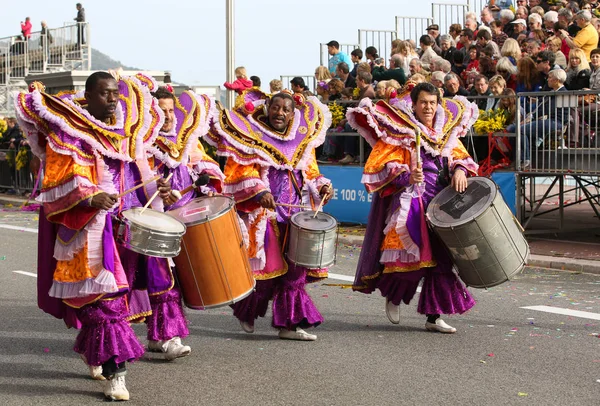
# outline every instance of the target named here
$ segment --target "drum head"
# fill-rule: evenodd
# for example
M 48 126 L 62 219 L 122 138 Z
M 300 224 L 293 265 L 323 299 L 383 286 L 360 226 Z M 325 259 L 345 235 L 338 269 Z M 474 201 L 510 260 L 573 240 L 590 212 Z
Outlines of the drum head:
M 168 214 L 182 222 L 187 226 L 191 226 L 204 223 L 212 220 L 228 212 L 234 205 L 234 201 L 232 198 L 224 196 L 204 196 L 191 201 L 183 207 L 168 212 Z
M 184 233 L 186 229 L 184 225 L 179 221 L 162 212 L 151 209 L 145 209 L 142 215 L 142 208 L 138 207 L 121 212 L 122 216 L 130 222 L 152 230 L 170 233 Z
M 303 211 L 297 213 L 292 216 L 291 222 L 297 226 L 303 229 L 315 231 L 326 231 L 336 227 L 337 223 L 336 219 L 332 216 L 326 213 L 320 211 L 315 218 L 315 211 Z
M 432 225 L 444 228 L 457 226 L 465 224 L 476 218 L 486 210 L 491 204 L 495 198 L 497 193 L 497 186 L 492 180 L 482 177 L 468 178 L 468 186 L 465 192 L 462 194 L 457 193 L 451 185 L 442 190 L 431 202 L 427 210 L 427 217 Z

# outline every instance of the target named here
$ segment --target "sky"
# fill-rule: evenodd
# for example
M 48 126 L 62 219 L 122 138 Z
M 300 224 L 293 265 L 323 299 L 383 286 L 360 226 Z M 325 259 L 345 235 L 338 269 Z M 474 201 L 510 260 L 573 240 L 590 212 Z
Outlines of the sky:
M 91 0 L 82 2 L 86 12 L 86 19 L 91 25 L 91 42 L 93 47 L 126 65 L 151 70 L 170 70 L 173 80 L 190 85 L 214 86 L 222 84 L 226 79 L 225 42 L 226 38 L 225 15 L 225 0 L 119 0 Z M 244 65 L 250 74 L 260 76 L 264 89 L 268 90 L 268 81 L 283 75 L 311 75 L 320 63 L 319 44 L 334 39 L 341 43 L 357 43 L 358 29 L 394 30 L 396 26 L 394 16 L 431 17 L 431 0 L 362 1 L 348 0 L 235 0 L 235 66 Z M 0 38 L 20 34 L 20 22 L 29 15 L 35 32 L 40 30 L 40 20 L 46 20 L 50 28 L 61 26 L 66 22 L 72 22 L 76 14 L 75 1 L 55 0 L 28 0 L 22 3 L 8 0 L 0 0 L 3 4 Z M 436 0 L 442 2 L 464 3 L 465 0 Z

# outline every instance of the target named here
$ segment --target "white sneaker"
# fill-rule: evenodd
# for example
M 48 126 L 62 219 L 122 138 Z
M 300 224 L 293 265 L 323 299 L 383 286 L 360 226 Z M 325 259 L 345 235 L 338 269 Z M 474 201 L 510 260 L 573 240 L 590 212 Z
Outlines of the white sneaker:
M 103 370 L 102 371 L 102 366 L 96 366 L 88 365 L 86 357 L 82 354 L 80 354 L 80 356 L 84 363 L 88 366 L 90 375 L 91 378 L 95 380 L 105 380 L 105 378 L 102 374 Z
M 248 323 L 249 322 L 240 321 L 240 325 L 245 332 L 248 333 L 253 333 L 254 331 L 254 326 Z
M 400 309 L 398 305 L 394 305 L 390 300 L 389 302 L 386 298 L 386 304 L 385 306 L 386 314 L 390 322 L 394 324 L 399 324 L 400 322 Z
M 428 331 L 435 331 L 448 334 L 452 334 L 456 332 L 456 328 L 453 327 L 449 325 L 444 321 L 440 318 L 439 318 L 437 319 L 436 319 L 435 323 L 428 322 L 427 321 L 425 326 Z
M 103 391 L 106 398 L 115 401 L 129 401 L 129 393 L 126 387 L 125 382 L 125 373 L 118 373 L 104 383 L 104 389 Z
M 188 356 L 191 352 L 191 347 L 181 344 L 181 337 L 175 337 L 171 339 L 166 341 L 155 341 L 149 340 L 148 349 L 153 352 L 160 352 L 165 353 L 165 359 L 170 361 L 178 358 Z
M 303 341 L 313 341 L 317 340 L 317 336 L 309 333 L 298 327 L 297 327 L 295 331 L 284 329 L 280 329 L 279 334 L 279 338 L 284 339 L 296 340 Z

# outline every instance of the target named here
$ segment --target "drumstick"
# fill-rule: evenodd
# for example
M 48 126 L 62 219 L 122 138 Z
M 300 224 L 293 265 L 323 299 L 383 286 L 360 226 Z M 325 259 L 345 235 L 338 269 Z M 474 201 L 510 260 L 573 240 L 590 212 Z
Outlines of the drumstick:
M 325 201 L 325 198 L 322 198 L 320 203 L 313 217 L 314 218 L 316 218 L 317 215 L 322 208 L 323 205 Z
M 301 205 L 296 205 L 290 204 L 276 203 L 276 206 L 280 206 L 287 207 L 296 208 L 309 209 L 312 207 Z
M 141 211 L 140 214 L 140 215 L 149 207 L 152 202 L 156 197 L 159 193 L 158 187 L 157 190 L 148 201 Z M 174 173 L 170 173 L 166 179 L 166 181 L 169 181 L 171 178 L 173 174 Z
M 141 184 L 140 184 L 125 191 L 118 195 L 117 198 L 120 198 L 150 183 L 159 179 L 162 176 L 158 175 L 154 177 L 153 178 L 146 181 Z
M 209 183 L 210 179 L 209 175 L 207 174 L 201 174 L 195 183 L 185 188 L 180 191 L 179 192 L 182 196 L 189 192 L 195 188 L 198 187 L 203 186 Z

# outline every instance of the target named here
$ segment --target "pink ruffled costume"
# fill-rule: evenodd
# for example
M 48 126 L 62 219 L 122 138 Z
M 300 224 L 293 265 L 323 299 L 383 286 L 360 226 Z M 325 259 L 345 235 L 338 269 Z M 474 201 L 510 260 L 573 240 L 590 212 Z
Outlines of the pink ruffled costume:
M 118 364 L 139 358 L 145 352 L 126 319 L 131 311 L 125 295 L 131 288 L 128 276 L 136 270 L 128 265 L 130 252 L 116 245 L 113 231 L 113 216 L 128 208 L 141 206 L 156 189 L 155 182 L 119 199 L 117 205 L 109 211 L 92 208 L 89 204 L 90 198 L 101 192 L 118 194 L 150 178 L 153 174 L 145 157 L 145 145 L 152 144 L 165 118 L 149 91 L 156 86 L 152 79 L 141 74 L 118 81 L 120 96 L 113 123 L 107 124 L 92 117 L 85 108 L 83 93 L 54 96 L 36 90 L 28 94 L 20 93 L 15 101 L 19 122 L 29 138 L 32 151 L 43 161 L 45 173 L 41 193 L 38 199 L 43 205 L 40 217 L 38 253 L 38 302 L 41 309 L 65 321 L 69 327 L 82 328 L 75 343 L 75 351 L 85 356 L 89 365 L 97 366 L 113 361 Z M 159 204 L 153 207 L 162 210 Z
M 431 315 L 463 313 L 475 305 L 474 300 L 452 270 L 452 262 L 447 252 L 433 232 L 429 231 L 425 219 L 426 209 L 430 202 L 446 185 L 441 176 L 445 159 L 451 174 L 458 169 L 472 175 L 477 175 L 477 165 L 470 157 L 459 139 L 477 119 L 478 113 L 477 107 L 463 98 L 445 99 L 438 105 L 433 128 L 427 128 L 413 116 L 411 99 L 406 94 L 389 102 L 381 101 L 374 105 L 367 99 L 363 100 L 358 107 L 349 109 L 347 113 L 348 122 L 372 145 L 373 150 L 366 164 L 362 180 L 368 192 L 374 193 L 366 234 L 360 257 L 353 289 L 368 294 L 378 288 L 383 296 L 396 305 L 410 302 L 416 292 L 420 280 L 424 278 L 418 308 L 419 313 Z M 421 157 L 425 180 L 423 185 L 409 185 L 410 172 L 416 165 L 415 132 L 418 128 L 421 133 Z

